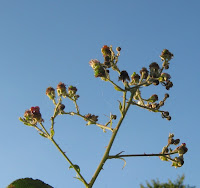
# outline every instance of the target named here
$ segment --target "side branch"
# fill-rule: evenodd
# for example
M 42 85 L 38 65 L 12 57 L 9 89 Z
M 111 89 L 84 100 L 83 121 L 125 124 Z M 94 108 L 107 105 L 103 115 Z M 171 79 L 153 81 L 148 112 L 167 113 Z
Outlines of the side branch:
M 158 154 L 149 154 L 143 153 L 145 154 L 136 154 L 122 155 L 112 155 L 108 156 L 108 159 L 111 159 L 116 158 L 114 159 L 125 157 L 145 157 L 160 156 L 166 156 L 178 153 L 176 152 L 170 152 L 172 153 Z

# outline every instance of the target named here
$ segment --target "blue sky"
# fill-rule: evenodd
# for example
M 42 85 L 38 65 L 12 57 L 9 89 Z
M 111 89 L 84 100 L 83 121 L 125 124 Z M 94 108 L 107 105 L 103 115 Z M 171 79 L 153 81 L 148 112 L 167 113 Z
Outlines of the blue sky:
M 160 114 L 156 114 L 133 107 L 129 111 L 111 150 L 111 154 L 116 154 L 123 150 L 126 154 L 151 153 L 159 153 L 167 141 L 168 134 L 172 133 L 186 143 L 189 150 L 185 157 L 185 164 L 179 169 L 172 168 L 170 163 L 160 161 L 158 157 L 144 158 L 133 158 L 127 159 L 127 166 L 122 170 L 123 164 L 122 160 L 111 160 L 106 163 L 93 188 L 125 187 L 130 188 L 139 187 L 140 183 L 157 178 L 161 181 L 174 180 L 180 175 L 185 174 L 185 183 L 199 187 L 199 154 L 200 133 L 199 122 L 199 98 L 200 94 L 198 78 L 200 69 L 199 60 L 200 28 L 199 21 L 200 15 L 199 8 L 200 4 L 198 0 L 190 2 L 185 0 L 181 1 L 143 1 L 112 1 L 69 1 L 37 0 L 33 1 L 17 0 L 0 1 L 0 61 L 1 65 L 0 74 L 1 91 L 0 96 L 1 100 L 0 117 L 1 127 L 0 147 L 1 151 L 0 162 L 0 187 L 6 187 L 9 183 L 18 178 L 31 177 L 35 179 L 40 179 L 56 188 L 67 187 L 79 188 L 84 186 L 77 180 L 73 178 L 76 173 L 72 170 L 67 170 L 69 166 L 50 141 L 42 137 L 33 129 L 22 124 L 17 118 L 23 115 L 25 110 L 33 106 L 40 106 L 42 115 L 45 120 L 45 127 L 50 128 L 50 118 L 53 113 L 53 104 L 45 94 L 46 87 L 55 86 L 62 80 L 67 86 L 72 85 L 77 86 L 80 97 L 78 103 L 82 114 L 93 113 L 99 116 L 99 123 L 106 123 L 109 113 L 119 114 L 117 100 L 121 99 L 120 93 L 116 92 L 110 84 L 94 77 L 93 72 L 88 63 L 91 59 L 99 59 L 102 63 L 103 59 L 100 49 L 104 45 L 111 45 L 115 48 L 119 45 L 122 49 L 119 64 L 120 70 L 126 70 L 130 74 L 137 72 L 144 66 L 148 67 L 151 62 L 155 61 L 161 63 L 159 56 L 164 47 L 168 49 L 175 55 L 168 72 L 171 74 L 174 87 L 169 91 L 170 97 L 163 109 L 168 110 L 173 118 L 170 122 L 161 118 Z M 96 126 L 85 126 L 85 121 L 75 117 L 62 116 L 56 119 L 55 132 L 55 139 L 74 162 L 80 165 L 83 176 L 89 181 L 102 157 L 109 140 L 111 133 L 104 133 Z M 156 93 L 162 98 L 166 91 L 162 86 L 144 88 L 142 95 L 147 97 Z M 67 99 L 64 103 L 69 111 L 75 107 Z M 117 80 L 117 74 L 113 74 L 113 80 Z

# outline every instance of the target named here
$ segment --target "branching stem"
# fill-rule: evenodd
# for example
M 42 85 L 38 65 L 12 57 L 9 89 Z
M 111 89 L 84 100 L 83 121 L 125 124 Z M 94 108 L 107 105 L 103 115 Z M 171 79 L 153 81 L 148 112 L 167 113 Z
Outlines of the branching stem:
M 102 159 L 93 176 L 89 184 L 89 187 L 87 188 L 91 188 L 93 185 L 96 179 L 103 167 L 103 166 L 108 158 L 109 157 L 109 153 L 110 151 L 116 136 L 118 131 L 129 108 L 131 104 L 131 102 L 135 93 L 136 92 L 132 91 L 127 105 L 126 106 L 126 107 L 123 112 L 123 114 L 119 120 L 119 121 L 116 127 L 113 131 L 112 135 L 106 150 Z M 125 98 L 125 95 L 124 96 Z

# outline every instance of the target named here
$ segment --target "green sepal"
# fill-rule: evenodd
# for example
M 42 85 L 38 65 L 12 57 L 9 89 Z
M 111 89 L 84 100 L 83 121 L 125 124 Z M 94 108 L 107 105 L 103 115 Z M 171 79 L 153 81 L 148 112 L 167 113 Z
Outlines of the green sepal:
M 24 125 L 30 126 L 34 126 L 32 124 L 25 122 L 24 121 Z
M 19 120 L 24 123 L 24 118 L 19 117 Z
M 35 126 L 33 124 L 26 122 L 28 121 L 23 118 L 19 117 L 19 119 L 22 123 L 23 122 L 24 125 L 31 126 Z
M 165 156 L 159 156 L 159 158 L 163 161 L 168 161 L 168 158 Z

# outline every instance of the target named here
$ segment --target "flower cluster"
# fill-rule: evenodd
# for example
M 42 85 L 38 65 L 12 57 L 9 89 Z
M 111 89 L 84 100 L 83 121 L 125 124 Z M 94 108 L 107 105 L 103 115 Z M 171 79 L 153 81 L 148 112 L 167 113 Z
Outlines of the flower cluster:
M 125 90 L 129 90 L 137 86 L 147 86 L 154 85 L 156 86 L 160 84 L 164 86 L 167 91 L 174 85 L 171 81 L 171 76 L 167 73 L 163 73 L 163 70 L 169 68 L 169 61 L 173 58 L 173 54 L 166 49 L 163 50 L 160 56 L 162 61 L 164 61 L 161 68 L 157 62 L 153 62 L 149 65 L 149 69 L 143 67 L 138 74 L 134 71 L 130 78 L 127 71 L 125 70 L 120 71 L 117 66 L 118 58 L 120 54 L 121 48 L 117 47 L 116 51 L 119 53 L 115 54 L 111 46 L 104 45 L 101 50 L 104 58 L 104 63 L 100 63 L 100 61 L 94 59 L 89 62 L 90 65 L 94 71 L 95 77 L 99 77 L 103 80 L 107 81 L 110 78 L 108 69 L 111 68 L 119 73 L 118 81 L 122 81 L 125 87 Z M 141 93 L 139 89 L 138 89 L 134 96 L 134 100 L 132 104 L 137 104 L 141 107 L 147 108 L 148 110 L 161 113 L 162 117 L 168 119 L 166 120 L 171 120 L 171 116 L 169 116 L 169 112 L 158 110 L 164 105 L 166 100 L 169 96 L 164 98 L 164 99 L 157 103 L 158 99 L 158 95 L 154 94 L 148 99 L 144 99 L 141 97 Z M 115 89 L 119 91 L 124 91 L 115 84 Z
M 167 65 L 169 69 L 169 61 L 172 59 L 173 55 L 167 50 L 165 49 L 160 56 L 162 61 L 164 61 L 164 62 L 161 68 L 158 63 L 154 62 L 152 62 L 149 66 L 149 71 L 147 68 L 143 67 L 140 71 L 140 75 L 134 72 L 131 76 L 131 83 L 130 81 L 129 85 L 138 85 L 138 83 L 142 84 L 144 86 L 148 86 L 152 84 L 155 85 L 159 85 L 160 82 L 168 91 L 172 86 L 173 88 L 173 84 L 170 80 L 171 76 L 167 73 L 162 73 L 163 69 L 166 69 L 166 65 Z M 167 55 L 163 52 L 165 52 L 167 51 Z M 171 54 L 171 56 L 169 55 Z
M 170 68 L 169 67 L 169 61 L 175 56 L 170 52 L 168 51 L 170 50 L 164 49 L 161 54 L 160 56 L 162 61 L 163 61 L 163 67 L 166 69 Z
M 112 48 L 112 46 L 108 47 L 107 45 L 104 45 L 101 50 L 102 54 L 104 58 L 104 63 L 99 63 L 101 62 L 96 59 L 92 59 L 89 63 L 92 68 L 94 71 L 94 76 L 96 77 L 100 77 L 102 80 L 107 81 L 109 78 L 109 68 L 111 68 L 115 71 L 118 71 L 119 73 L 119 68 L 117 66 L 118 57 L 120 54 L 121 48 L 119 47 L 116 48 L 117 54 L 115 54 Z
M 170 116 L 168 111 L 163 111 L 161 114 L 162 118 L 164 118 L 170 121 L 171 120 L 171 116 Z
M 160 159 L 164 161 L 172 161 L 172 166 L 176 167 L 174 168 L 180 167 L 184 164 L 184 160 L 183 156 L 188 150 L 188 148 L 187 148 L 185 143 L 183 143 L 179 146 L 173 150 L 170 148 L 168 147 L 171 145 L 178 145 L 180 143 L 180 139 L 174 139 L 174 134 L 169 134 L 168 141 L 168 142 L 167 146 L 163 147 L 161 154 L 168 154 L 166 155 L 160 156 Z M 176 154 L 176 153 L 180 156 L 173 158 L 171 156 L 172 154 Z
M 69 86 L 68 88 L 68 92 L 66 86 L 64 83 L 60 82 L 57 86 L 57 92 L 58 96 L 61 96 L 65 98 L 67 97 L 72 98 L 76 99 L 75 100 L 79 98 L 79 95 L 76 95 L 77 89 L 77 88 L 73 86 Z M 51 100 L 55 100 L 56 95 L 55 94 L 55 89 L 51 87 L 48 87 L 46 90 L 46 94 L 49 98 Z
M 85 119 L 84 120 L 88 122 L 87 125 L 95 124 L 98 120 L 98 116 L 92 115 L 89 113 L 86 115 L 85 114 Z
M 149 70 L 146 69 L 148 68 L 143 67 L 140 71 L 140 75 L 135 73 L 135 71 L 131 76 L 131 80 L 126 70 L 120 71 L 118 67 L 117 66 L 118 58 L 120 54 L 121 48 L 117 47 L 116 51 L 119 53 L 115 54 L 112 48 L 112 46 L 108 47 L 107 45 L 104 45 L 101 50 L 102 53 L 104 58 L 104 63 L 100 63 L 100 61 L 96 59 L 92 59 L 89 63 L 92 68 L 94 72 L 95 77 L 99 77 L 103 80 L 107 81 L 109 78 L 109 70 L 107 69 L 111 68 L 115 71 L 116 71 L 120 74 L 119 79 L 119 81 L 125 82 L 129 81 L 129 86 L 135 85 L 142 84 L 145 86 L 151 85 L 151 84 L 155 85 L 159 85 L 160 82 L 168 91 L 173 85 L 173 84 L 170 80 L 171 76 L 170 75 L 166 73 L 162 73 L 163 69 L 168 69 L 165 67 L 169 66 L 169 61 L 173 58 L 173 54 L 167 50 L 163 50 L 161 56 L 160 56 L 162 61 L 164 61 L 164 62 L 161 69 L 159 65 L 159 64 L 155 62 L 151 63 L 149 66 Z
M 93 68 L 95 77 L 100 77 L 104 80 L 108 79 L 109 77 L 109 71 L 105 69 L 105 68 L 99 61 L 95 59 L 96 60 L 91 60 L 89 63 L 92 68 Z
M 44 121 L 42 118 L 40 111 L 40 108 L 37 106 L 34 107 L 29 108 L 31 109 L 25 111 L 24 116 L 24 118 L 20 118 L 21 121 L 25 123 L 24 124 L 31 126 L 33 126 L 37 124 L 38 121 L 40 123 Z

